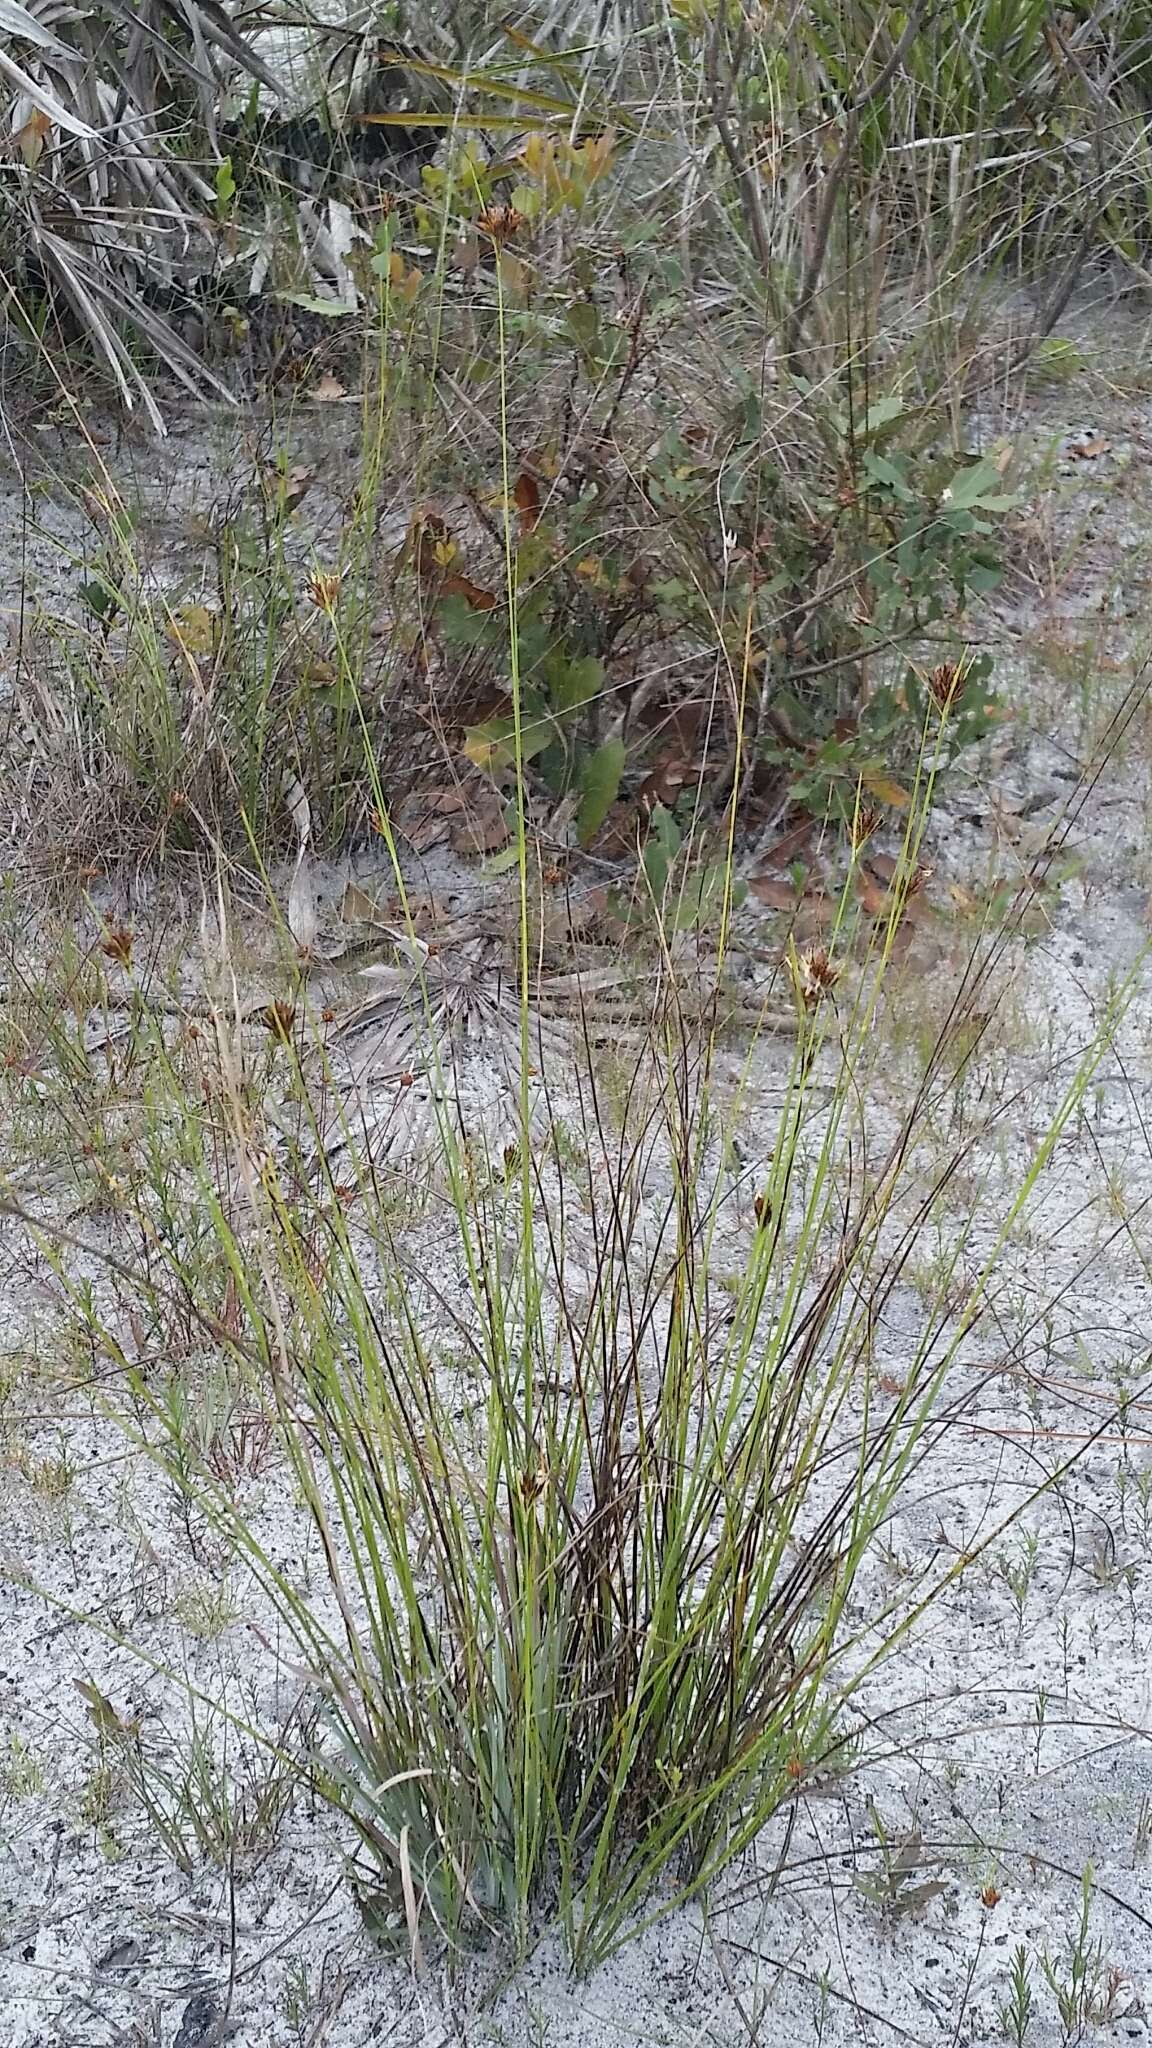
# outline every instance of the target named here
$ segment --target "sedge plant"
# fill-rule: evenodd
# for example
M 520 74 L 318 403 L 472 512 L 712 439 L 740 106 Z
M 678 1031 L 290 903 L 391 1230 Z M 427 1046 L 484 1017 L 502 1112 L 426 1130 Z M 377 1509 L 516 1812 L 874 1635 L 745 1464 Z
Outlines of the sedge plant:
M 354 1831 L 361 1884 L 419 1947 L 435 1928 L 454 1950 L 496 1933 L 522 1952 L 544 1914 L 559 1914 L 575 1962 L 591 1965 L 647 1919 L 695 1895 L 845 1742 L 853 1688 L 909 1625 L 904 1610 L 853 1617 L 859 1570 L 955 1400 L 950 1374 L 980 1297 L 980 1278 L 958 1308 L 928 1307 L 896 1400 L 879 1400 L 870 1368 L 886 1304 L 955 1164 L 923 1169 L 916 1143 L 934 1091 L 950 1082 L 954 1030 L 944 1027 L 896 1136 L 873 1148 L 865 1102 L 895 921 L 849 993 L 828 953 L 794 955 L 795 1031 L 782 1047 L 779 1110 L 752 1118 L 760 1160 L 754 1182 L 732 1168 L 734 1139 L 749 1147 L 748 1058 L 731 1064 L 668 953 L 663 993 L 630 1043 L 624 1105 L 599 1086 L 594 1004 L 576 1016 L 568 1058 L 523 1076 L 528 1123 L 505 1158 L 485 1156 L 446 1114 L 416 1229 L 398 1216 L 394 1173 L 380 1160 L 338 1185 L 283 1145 L 284 1121 L 245 1080 L 238 1023 L 219 998 L 210 1115 L 193 1112 L 161 1040 L 151 1081 L 181 1133 L 186 1213 L 213 1237 L 221 1263 L 213 1292 L 175 1229 L 158 1232 L 139 1198 L 137 1290 L 157 1308 L 178 1300 L 265 1415 L 324 1565 L 321 1587 L 272 1549 L 246 1495 L 190 1443 L 172 1383 L 127 1357 L 91 1291 L 76 1303 L 98 1348 L 117 1361 L 121 1419 L 191 1505 L 247 1563 L 264 1604 L 287 1629 L 320 1732 L 310 1760 L 315 1783 Z M 1107 1044 L 1113 1013 L 1082 1062 L 1004 1217 L 998 1244 L 1013 1225 Z M 203 1133 L 230 1132 L 230 1171 Z M 834 947 L 849 947 L 847 891 Z M 307 1059 L 292 1084 L 308 1100 Z

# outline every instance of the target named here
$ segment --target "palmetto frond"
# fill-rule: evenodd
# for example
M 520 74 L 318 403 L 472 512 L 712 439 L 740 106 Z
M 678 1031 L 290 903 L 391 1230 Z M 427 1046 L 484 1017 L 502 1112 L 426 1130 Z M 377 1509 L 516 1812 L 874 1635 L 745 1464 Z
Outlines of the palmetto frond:
M 473 929 L 469 936 L 447 934 L 434 947 L 407 933 L 394 932 L 398 964 L 372 966 L 362 972 L 372 991 L 333 1031 L 329 1054 L 341 1101 L 325 1141 L 330 1155 L 349 1146 L 386 1154 L 397 1163 L 420 1154 L 448 1128 L 456 1141 L 499 1154 L 519 1129 L 525 1088 L 531 1109 L 541 1098 L 545 1061 L 563 1049 L 568 1035 L 563 1023 L 545 1014 L 550 983 L 544 978 L 526 1007 L 503 934 Z

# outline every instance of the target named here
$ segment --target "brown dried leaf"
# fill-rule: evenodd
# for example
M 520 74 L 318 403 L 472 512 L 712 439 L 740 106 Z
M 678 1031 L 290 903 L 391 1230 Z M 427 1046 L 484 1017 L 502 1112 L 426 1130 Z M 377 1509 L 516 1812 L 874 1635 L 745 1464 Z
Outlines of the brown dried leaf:
M 770 909 L 794 912 L 799 908 L 801 899 L 795 887 L 779 877 L 760 874 L 750 878 L 748 883 L 749 893 Z
M 541 510 L 541 496 L 538 481 L 528 472 L 523 470 L 517 478 L 513 492 L 513 500 L 519 515 L 521 532 L 528 533 L 534 530 L 539 521 Z
M 902 924 L 921 924 L 930 921 L 934 914 L 926 898 L 925 889 L 933 871 L 929 868 L 918 868 L 902 887 L 897 883 L 898 863 L 890 857 L 879 854 L 859 868 L 856 879 L 856 893 L 866 915 L 875 919 L 898 916 Z
M 489 800 L 481 799 L 467 809 L 450 831 L 450 843 L 454 851 L 475 854 L 490 854 L 503 848 L 510 840 L 509 828 L 498 800 L 494 794 Z
M 896 936 L 897 944 L 894 950 L 901 956 L 905 973 L 921 982 L 927 976 L 939 973 L 942 962 L 946 959 L 948 950 L 939 926 L 931 930 L 918 930 L 913 926 L 903 926 Z
M 337 906 L 337 916 L 343 922 L 360 924 L 383 925 L 386 921 L 385 915 L 375 898 L 354 881 L 348 881 Z
M 416 852 L 423 852 L 444 840 L 448 833 L 450 820 L 465 808 L 465 798 L 458 789 L 425 792 L 420 801 L 407 807 L 401 819 L 397 821 L 397 829 Z
M 804 819 L 774 842 L 761 857 L 764 868 L 776 867 L 781 868 L 788 866 L 808 845 L 816 829 L 816 820 L 810 817 Z
M 347 398 L 349 394 L 337 378 L 330 373 L 324 373 L 312 388 L 309 395 L 313 401 L 321 403 L 335 403 Z
M 574 896 L 567 893 L 546 903 L 543 916 L 543 935 L 546 943 L 559 948 L 589 938 L 607 912 L 609 891 L 605 885 Z
M 439 926 L 451 921 L 448 909 L 433 895 L 409 896 L 406 909 L 398 897 L 391 900 L 390 913 L 392 923 L 409 924 L 418 937 L 430 937 Z
M 893 856 L 877 852 L 870 856 L 868 867 L 873 877 L 886 885 L 890 884 L 897 875 L 899 863 Z
M 496 267 L 502 286 L 514 296 L 518 296 L 525 291 L 532 274 L 529 266 L 506 249 L 499 249 L 496 254 Z
M 52 132 L 52 121 L 46 113 L 36 107 L 29 118 L 15 134 L 12 139 L 19 148 L 26 164 L 30 169 L 35 167 L 43 151 L 46 139 Z
M 305 656 L 300 671 L 300 680 L 303 684 L 321 688 L 331 687 L 336 681 L 338 672 L 334 665 L 309 651 Z
M 497 596 L 463 575 L 452 573 L 444 576 L 440 589 L 442 595 L 460 595 L 472 609 L 486 611 L 494 609 L 499 601 Z
M 902 916 L 903 922 L 910 926 L 922 926 L 935 920 L 934 908 L 922 890 L 910 890 L 904 901 Z
M 699 765 L 675 748 L 667 748 L 658 756 L 637 792 L 636 801 L 643 810 L 650 811 L 657 802 L 666 808 L 672 808 L 687 783 L 699 775 Z
M 623 800 L 612 807 L 590 849 L 598 857 L 609 860 L 625 858 L 636 853 L 638 834 L 636 805 Z
M 862 865 L 856 874 L 856 894 L 866 915 L 878 919 L 890 915 L 893 905 L 893 898 L 889 889 L 866 865 Z
M 288 471 L 282 481 L 284 509 L 289 512 L 293 511 L 300 505 L 314 481 L 317 472 L 315 466 L 297 465 Z
M 810 889 L 805 891 L 796 915 L 794 935 L 798 944 L 805 943 L 828 929 L 834 921 L 837 908 L 837 899 L 821 889 Z

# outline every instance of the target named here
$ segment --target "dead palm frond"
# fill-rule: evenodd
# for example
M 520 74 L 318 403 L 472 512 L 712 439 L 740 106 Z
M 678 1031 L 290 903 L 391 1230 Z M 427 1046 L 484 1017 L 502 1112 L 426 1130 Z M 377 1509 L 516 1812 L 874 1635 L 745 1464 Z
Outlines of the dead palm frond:
M 0 0 L 0 77 L 14 92 L 0 146 L 0 267 L 6 274 L 9 304 L 26 311 L 26 280 L 36 279 L 70 314 L 108 367 L 126 405 L 139 401 L 161 431 L 161 416 L 123 337 L 134 330 L 177 380 L 196 391 L 227 395 L 225 388 L 190 350 L 148 296 L 173 282 L 179 266 L 198 243 L 208 270 L 216 237 L 213 186 L 180 145 L 194 120 L 212 138 L 221 98 L 238 70 L 276 94 L 279 82 L 257 51 L 238 33 L 216 0 L 144 0 L 140 6 L 109 0 L 98 10 L 82 11 L 55 0 Z
M 488 1152 L 501 1152 L 514 1135 L 521 1115 L 524 1087 L 538 1110 L 538 1081 L 547 1053 L 562 1050 L 567 1036 L 563 1023 L 546 1015 L 549 982 L 545 977 L 525 1014 L 517 973 L 510 965 L 503 933 L 472 928 L 470 936 L 449 933 L 434 948 L 407 932 L 392 932 L 399 960 L 363 969 L 373 993 L 337 1025 L 329 1042 L 338 1104 L 322 1140 L 328 1159 L 349 1148 L 410 1163 L 443 1136 L 446 1122 L 454 1137 Z M 528 1075 L 522 1072 L 527 1049 Z

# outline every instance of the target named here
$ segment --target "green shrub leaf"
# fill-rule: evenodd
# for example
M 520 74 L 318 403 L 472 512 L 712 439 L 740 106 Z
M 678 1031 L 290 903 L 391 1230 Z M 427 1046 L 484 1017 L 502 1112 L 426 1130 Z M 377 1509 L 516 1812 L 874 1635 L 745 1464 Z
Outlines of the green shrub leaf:
M 588 845 L 600 829 L 618 795 L 626 756 L 626 746 L 620 738 L 606 740 L 585 762 L 580 777 L 581 799 L 577 819 L 579 839 L 582 845 Z

